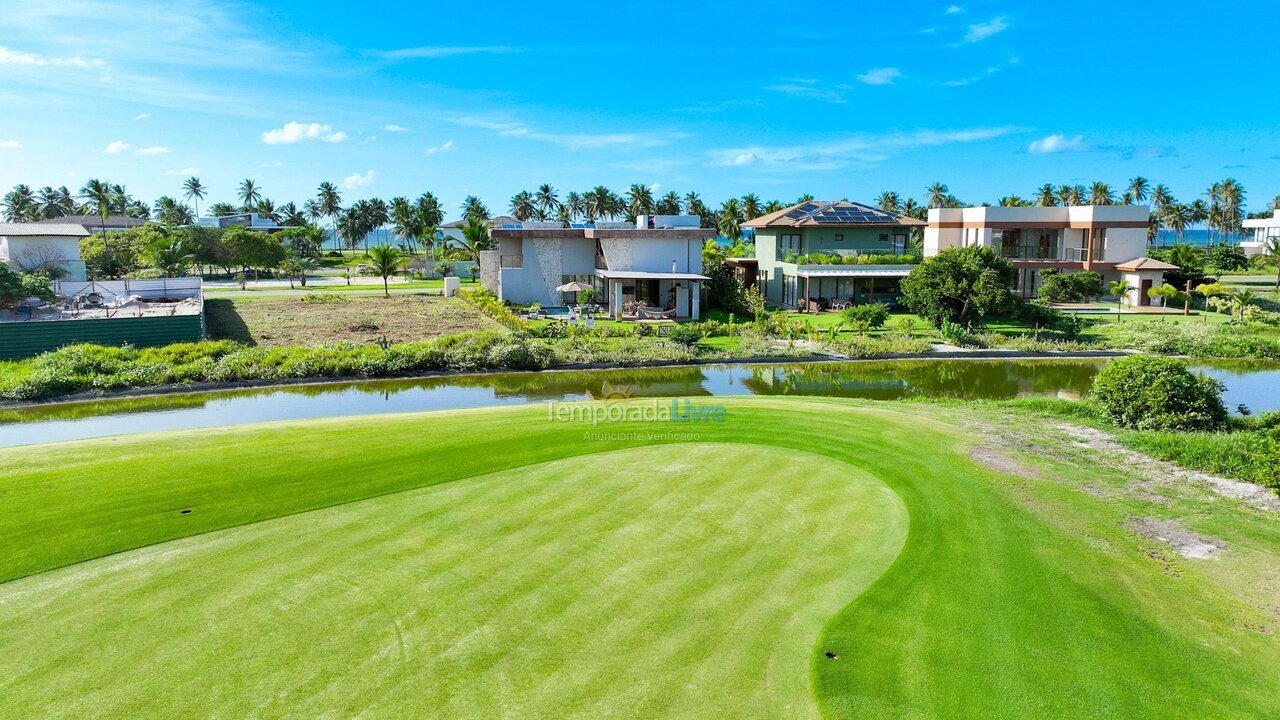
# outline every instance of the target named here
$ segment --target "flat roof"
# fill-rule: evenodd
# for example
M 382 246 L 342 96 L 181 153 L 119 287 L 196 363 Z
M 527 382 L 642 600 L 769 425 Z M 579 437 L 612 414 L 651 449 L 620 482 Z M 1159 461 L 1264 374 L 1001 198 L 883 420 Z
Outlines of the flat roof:
M 601 277 L 608 279 L 664 279 L 697 281 L 710 280 L 707 276 L 691 273 L 663 272 L 631 271 L 621 271 L 597 269 L 596 274 Z
M 73 221 L 56 223 L 0 223 L 0 236 L 20 237 L 25 236 L 66 237 L 84 237 L 90 234 L 84 226 Z

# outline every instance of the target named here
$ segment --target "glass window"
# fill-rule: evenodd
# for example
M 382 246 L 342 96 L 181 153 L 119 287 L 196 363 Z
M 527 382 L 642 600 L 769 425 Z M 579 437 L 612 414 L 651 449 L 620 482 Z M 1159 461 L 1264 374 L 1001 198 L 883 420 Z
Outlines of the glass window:
M 844 235 L 840 233 L 836 233 L 838 234 L 835 234 L 835 241 L 838 242 L 843 242 L 844 240 Z

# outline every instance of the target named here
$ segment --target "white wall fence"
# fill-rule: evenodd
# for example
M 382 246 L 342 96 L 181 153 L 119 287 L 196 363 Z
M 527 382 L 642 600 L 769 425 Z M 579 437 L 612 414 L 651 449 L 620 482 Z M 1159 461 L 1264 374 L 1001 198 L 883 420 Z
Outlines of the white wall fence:
M 56 281 L 52 287 L 55 294 L 69 298 L 84 297 L 94 293 L 106 299 L 138 297 L 150 299 L 169 298 L 202 298 L 202 279 L 197 277 L 177 278 L 132 279 L 105 281 Z

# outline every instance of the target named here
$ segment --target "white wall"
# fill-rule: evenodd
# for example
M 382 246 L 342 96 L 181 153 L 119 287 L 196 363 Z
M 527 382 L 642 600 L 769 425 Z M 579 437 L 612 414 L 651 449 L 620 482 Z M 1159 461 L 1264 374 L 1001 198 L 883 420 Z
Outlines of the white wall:
M 43 248 L 48 248 L 60 257 L 60 261 L 67 273 L 66 280 L 85 280 L 85 265 L 80 261 L 79 244 L 81 238 L 64 236 L 9 236 L 0 238 L 0 260 L 15 267 L 19 266 L 18 261 L 34 253 L 44 254 Z

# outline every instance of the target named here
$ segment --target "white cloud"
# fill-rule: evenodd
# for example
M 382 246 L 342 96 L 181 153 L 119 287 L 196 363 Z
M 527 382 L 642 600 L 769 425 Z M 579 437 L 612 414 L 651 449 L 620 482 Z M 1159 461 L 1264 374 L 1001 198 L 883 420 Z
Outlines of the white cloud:
M 136 154 L 144 156 L 151 156 L 171 153 L 171 148 L 164 146 L 151 146 L 136 150 Z
M 354 189 L 366 186 L 370 184 L 374 181 L 376 174 L 374 170 L 368 170 L 364 175 L 356 173 L 346 177 L 343 182 L 346 189 Z
M 860 82 L 871 85 L 882 85 L 891 84 L 897 79 L 901 77 L 901 72 L 897 68 L 888 67 L 884 68 L 874 68 L 856 76 Z
M 1030 143 L 1026 151 L 1032 154 L 1047 154 L 1069 152 L 1078 152 L 1090 149 L 1081 134 L 1069 138 L 1062 134 L 1053 134 Z
M 793 78 L 783 83 L 765 87 L 766 90 L 782 93 L 791 96 L 819 100 L 835 104 L 845 104 L 844 92 L 849 87 L 845 85 L 835 85 L 827 86 L 819 84 L 819 80 L 808 78 Z
M 717 150 L 711 152 L 711 164 L 728 167 L 759 166 L 763 167 L 780 166 L 790 170 L 833 170 L 855 163 L 871 164 L 889 160 L 891 151 L 989 140 L 1016 132 L 1019 128 L 1008 126 L 944 130 L 923 129 L 907 133 L 894 133 L 881 135 L 863 134 L 824 143 L 790 146 L 754 146 Z
M 617 146 L 646 147 L 655 147 L 670 144 L 671 136 L 658 136 L 633 133 L 554 133 L 536 130 L 517 122 L 494 120 L 476 117 L 457 117 L 449 121 L 459 126 L 485 129 L 493 131 L 504 137 L 520 137 L 558 145 L 570 150 L 595 149 Z
M 425 155 L 430 156 L 442 153 L 451 152 L 455 146 L 454 141 L 450 140 L 438 146 L 427 148 L 424 152 Z
M 1008 21 L 1003 15 L 985 23 L 979 23 L 968 26 L 967 32 L 964 39 L 965 43 L 973 43 L 981 41 L 999 33 L 1011 27 Z
M 37 67 L 73 67 L 85 69 L 104 67 L 105 63 L 100 59 L 87 59 L 79 56 L 61 57 L 47 57 L 37 54 L 13 50 L 0 44 L 0 65 L 13 65 Z
M 389 132 L 406 132 L 410 129 L 396 124 L 388 124 L 382 127 L 383 130 Z
M 953 14 L 957 14 L 963 12 L 964 8 L 959 5 L 951 5 L 946 8 L 945 13 L 949 15 Z
M 281 167 L 285 164 L 281 161 L 276 161 L 272 162 L 262 163 L 260 167 L 267 168 L 276 168 Z
M 131 145 L 120 140 L 110 142 L 104 149 L 103 152 L 107 154 L 118 154 L 126 151 L 130 149 Z
M 147 113 L 141 113 L 132 118 L 136 121 L 139 121 L 147 119 L 151 116 Z
M 433 59 L 472 54 L 503 54 L 513 52 L 514 49 L 508 46 L 421 46 L 423 47 L 405 48 L 388 51 L 380 51 L 376 54 L 386 59 L 393 60 L 420 59 Z
M 0 149 L 21 149 L 23 146 L 18 140 L 14 139 L 0 141 Z
M 340 143 L 348 138 L 345 132 L 335 131 L 328 124 L 312 123 L 299 123 L 295 121 L 287 122 L 283 127 L 263 132 L 261 138 L 265 144 L 291 144 L 303 141 L 318 140 L 331 143 Z
M 200 170 L 195 167 L 189 166 L 185 168 L 165 171 L 164 175 L 171 176 L 180 176 L 187 177 L 199 174 Z

